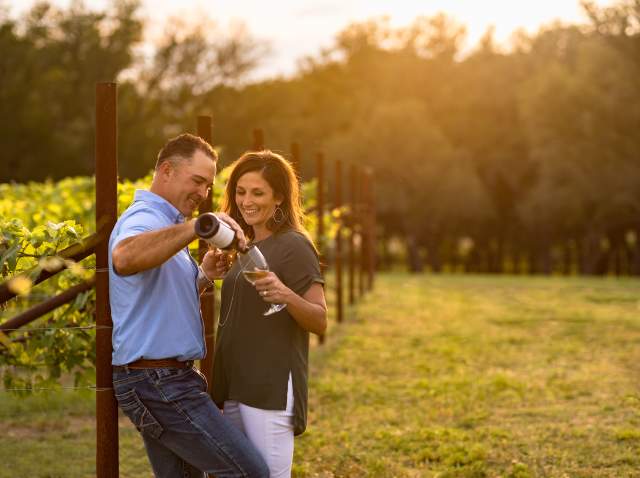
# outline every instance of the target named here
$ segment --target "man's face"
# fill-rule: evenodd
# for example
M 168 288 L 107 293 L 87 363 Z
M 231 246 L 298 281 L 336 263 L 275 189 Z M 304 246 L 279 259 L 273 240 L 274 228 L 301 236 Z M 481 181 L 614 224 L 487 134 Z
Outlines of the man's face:
M 206 198 L 210 188 L 212 187 L 216 172 L 216 167 L 215 162 L 201 151 L 196 151 L 189 160 L 178 161 L 174 165 L 168 164 L 169 169 L 166 174 L 168 179 L 167 186 L 168 200 L 186 217 L 190 217 L 197 209 L 200 203 Z

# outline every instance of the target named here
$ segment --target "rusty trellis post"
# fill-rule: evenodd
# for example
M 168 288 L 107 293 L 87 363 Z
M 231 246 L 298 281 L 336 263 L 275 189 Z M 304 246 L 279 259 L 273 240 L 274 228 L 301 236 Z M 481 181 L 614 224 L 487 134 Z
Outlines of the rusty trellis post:
M 324 255 L 324 206 L 324 156 L 322 152 L 317 154 L 316 161 L 317 187 L 317 205 L 316 209 L 317 221 L 317 226 L 316 239 L 320 255 L 322 273 L 327 266 L 322 266 Z M 325 334 L 319 336 L 319 343 L 323 344 L 325 340 Z
M 335 261 L 336 313 L 337 323 L 343 322 L 343 295 L 342 272 L 342 223 L 343 217 L 339 215 L 337 219 L 338 223 L 336 232 L 335 243 Z M 338 214 L 341 213 L 342 203 L 342 165 L 339 159 L 335 163 L 335 203 L 334 207 Z
M 355 289 L 356 262 L 355 237 L 358 219 L 357 214 L 357 170 L 355 164 L 350 164 L 349 181 L 350 196 L 349 207 L 350 211 L 349 218 L 349 222 L 350 226 L 348 242 L 349 249 L 348 254 L 349 260 L 348 258 L 349 266 L 348 273 L 349 304 L 354 305 L 356 300 Z
M 376 214 L 374 188 L 374 176 L 373 172 L 370 168 L 367 172 L 367 186 L 366 191 L 367 195 L 366 199 L 368 206 L 368 215 L 369 241 L 368 248 L 369 256 L 367 261 L 368 269 L 368 280 L 367 287 L 369 291 L 373 290 L 376 265 L 377 239 L 377 233 Z
M 208 389 L 208 393 L 211 393 L 211 388 L 213 381 L 213 365 L 215 341 L 216 318 L 215 313 L 215 290 L 211 287 L 201 295 L 201 312 L 203 319 L 205 331 L 206 356 L 201 360 L 200 369 L 207 379 Z M 212 145 L 212 118 L 209 116 L 197 116 L 197 134 L 208 143 Z M 207 197 L 202 203 L 199 208 L 199 214 L 213 211 L 213 192 L 211 188 Z M 207 241 L 199 240 L 198 249 L 199 262 L 201 262 L 208 249 Z
M 366 175 L 363 168 L 359 168 L 358 172 L 359 206 L 360 238 L 360 251 L 358 273 L 359 297 L 363 297 L 365 293 L 365 275 L 367 270 L 368 248 L 369 243 L 368 218 L 368 212 L 366 198 Z
M 259 151 L 264 149 L 265 147 L 264 134 L 262 129 L 258 128 L 257 128 L 253 130 L 253 139 L 252 150 L 255 151 Z
M 96 141 L 95 146 L 96 168 L 96 229 L 103 225 L 105 232 L 102 240 L 96 247 L 96 428 L 96 473 L 98 478 L 117 478 L 119 474 L 118 445 L 118 423 L 117 406 L 112 387 L 112 369 L 111 365 L 112 349 L 111 335 L 113 331 L 109 301 L 108 260 L 108 246 L 109 236 L 117 217 L 117 83 L 97 83 L 96 88 Z
M 316 235 L 317 241 L 321 254 L 324 253 L 324 211 L 325 206 L 324 193 L 324 184 L 325 180 L 324 175 L 324 157 L 323 153 L 318 153 L 316 159 L 317 190 L 317 205 L 316 209 L 317 223 Z

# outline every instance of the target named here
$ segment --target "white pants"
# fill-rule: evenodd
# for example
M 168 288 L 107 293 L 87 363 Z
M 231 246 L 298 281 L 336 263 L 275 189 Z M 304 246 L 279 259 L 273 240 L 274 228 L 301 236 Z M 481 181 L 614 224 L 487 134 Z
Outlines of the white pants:
M 286 410 L 266 410 L 252 407 L 236 401 L 224 401 L 224 415 L 245 434 L 265 459 L 270 471 L 270 478 L 282 478 L 291 476 L 294 444 L 293 423 L 293 409 L 294 403 L 291 374 L 289 374 Z

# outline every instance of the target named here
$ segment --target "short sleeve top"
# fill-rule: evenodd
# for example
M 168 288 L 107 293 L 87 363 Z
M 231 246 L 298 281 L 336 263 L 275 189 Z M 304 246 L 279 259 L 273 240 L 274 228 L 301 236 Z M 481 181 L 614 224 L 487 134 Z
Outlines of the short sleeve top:
M 272 410 L 282 410 L 286 408 L 288 378 L 291 372 L 294 397 L 294 434 L 300 434 L 306 429 L 307 402 L 309 333 L 301 328 L 289 313 L 287 308 L 266 318 L 262 314 L 269 307 L 252 285 L 245 280 L 237 260 L 223 280 L 220 319 L 217 334 L 214 364 L 213 397 L 217 405 L 222 407 L 225 400 L 235 400 L 253 407 Z M 265 257 L 270 268 L 286 286 L 299 295 L 303 295 L 315 283 L 324 284 L 317 254 L 310 241 L 301 233 L 294 231 L 276 234 L 256 243 Z
M 134 201 L 118 220 L 111 234 L 109 242 L 109 272 L 110 304 L 113 323 L 112 342 L 113 346 L 112 365 L 122 365 L 141 359 L 158 359 L 175 358 L 182 361 L 199 359 L 205 356 L 204 328 L 201 319 L 197 280 L 198 267 L 186 247 L 159 266 L 127 276 L 117 274 L 113 267 L 112 253 L 117 244 L 125 238 L 185 222 L 182 214 L 165 199 L 149 191 L 139 190 L 135 193 Z

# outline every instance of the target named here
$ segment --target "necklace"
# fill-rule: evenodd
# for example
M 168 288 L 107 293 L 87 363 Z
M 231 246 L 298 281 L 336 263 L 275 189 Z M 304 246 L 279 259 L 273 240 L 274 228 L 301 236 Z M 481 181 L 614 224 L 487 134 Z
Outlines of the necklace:
M 219 322 L 218 327 L 221 328 L 225 326 L 229 318 L 230 312 L 232 309 L 233 304 L 236 290 L 238 276 L 242 273 L 242 269 L 240 268 L 238 272 L 237 272 L 235 276 L 233 285 L 232 294 L 230 301 L 229 307 L 226 314 L 225 315 L 224 320 Z

